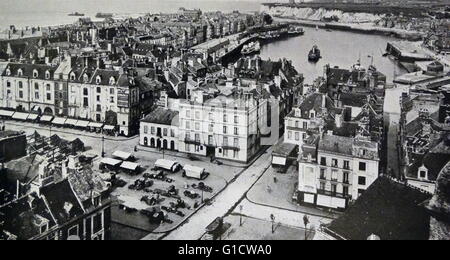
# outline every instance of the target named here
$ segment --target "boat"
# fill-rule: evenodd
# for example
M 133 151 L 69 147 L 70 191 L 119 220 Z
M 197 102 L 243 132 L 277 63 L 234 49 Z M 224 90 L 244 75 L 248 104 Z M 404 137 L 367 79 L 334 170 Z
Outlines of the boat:
M 111 13 L 97 13 L 95 17 L 98 18 L 112 18 L 113 16 L 113 14 Z
M 321 58 L 321 54 L 320 51 L 316 45 L 314 45 L 312 49 L 310 51 L 308 55 L 308 60 L 312 62 L 316 62 Z
M 281 36 L 282 35 L 278 32 L 270 31 L 272 32 L 267 32 L 263 34 L 260 38 L 265 42 L 269 42 L 274 41 L 280 38 Z
M 241 53 L 244 55 L 250 55 L 254 53 L 258 53 L 261 49 L 261 46 L 259 41 L 255 41 L 257 42 L 252 42 L 248 44 L 243 46 Z
M 303 35 L 304 33 L 304 32 L 303 28 L 299 27 L 290 27 L 288 31 L 288 35 L 294 36 L 299 35 Z
M 71 13 L 67 15 L 70 16 L 77 16 L 82 17 L 86 15 L 83 13 L 73 12 L 75 13 Z

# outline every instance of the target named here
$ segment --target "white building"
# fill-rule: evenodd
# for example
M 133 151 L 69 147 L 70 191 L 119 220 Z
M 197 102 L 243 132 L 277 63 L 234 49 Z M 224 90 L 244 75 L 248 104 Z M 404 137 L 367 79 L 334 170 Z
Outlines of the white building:
M 178 111 L 175 111 L 159 107 L 155 110 L 141 120 L 140 127 L 140 145 L 147 147 L 167 149 L 170 150 L 178 150 L 179 136 L 178 138 L 179 128 L 178 126 L 179 122 L 179 116 Z
M 355 138 L 347 137 L 342 137 L 325 134 L 319 139 L 313 139 L 303 145 L 303 153 L 299 165 L 299 182 L 298 189 L 299 193 L 298 202 L 336 209 L 345 209 L 350 201 L 356 200 L 379 176 L 379 163 L 378 144 L 367 139 L 359 136 Z
M 179 105 L 180 117 L 179 144 L 179 151 L 187 153 L 195 154 L 217 158 L 246 162 L 250 160 L 260 149 L 260 137 L 259 126 L 267 124 L 267 100 L 255 100 L 251 94 L 241 94 L 238 96 L 233 95 L 227 96 L 221 95 L 217 97 L 208 99 L 207 95 L 196 96 L 196 101 L 182 100 Z

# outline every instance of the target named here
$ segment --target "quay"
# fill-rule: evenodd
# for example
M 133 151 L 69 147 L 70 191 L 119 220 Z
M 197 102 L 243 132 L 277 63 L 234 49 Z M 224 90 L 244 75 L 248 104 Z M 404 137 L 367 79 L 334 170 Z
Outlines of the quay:
M 396 42 L 388 42 L 386 50 L 388 54 L 390 54 L 397 58 L 398 60 L 403 61 L 425 61 L 432 60 L 432 57 L 425 52 L 425 51 L 420 48 L 417 47 L 414 43 L 410 42 L 403 41 L 400 41 Z

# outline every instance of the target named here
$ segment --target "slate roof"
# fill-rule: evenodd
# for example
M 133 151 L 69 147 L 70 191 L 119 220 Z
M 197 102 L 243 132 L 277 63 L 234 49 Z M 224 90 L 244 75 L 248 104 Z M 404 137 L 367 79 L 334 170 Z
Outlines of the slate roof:
M 428 240 L 429 234 L 429 216 L 421 205 L 425 201 L 430 199 L 431 195 L 420 191 L 404 184 L 396 182 L 386 177 L 381 176 L 365 191 L 353 205 L 348 208 L 344 215 L 332 222 L 328 228 L 330 230 L 349 240 L 366 240 L 370 235 L 374 234 L 378 236 L 383 240 Z
M 142 118 L 141 122 L 158 124 L 165 125 L 171 125 L 173 121 L 174 122 L 179 121 L 177 120 L 179 113 L 178 111 L 175 111 L 167 109 L 160 107 L 158 107 L 143 119 Z
M 319 151 L 325 152 L 329 152 L 337 154 L 343 154 L 347 155 L 352 156 L 352 150 L 353 138 L 338 136 L 324 135 L 319 142 Z
M 7 70 L 9 69 L 11 73 L 10 76 L 12 77 L 33 78 L 34 78 L 33 72 L 35 71 L 39 72 L 36 79 L 46 79 L 46 71 L 50 72 L 50 79 L 53 79 L 54 71 L 55 73 L 56 68 L 50 66 L 38 64 L 13 63 L 9 63 L 6 68 L 3 72 L 2 76 L 7 76 Z M 19 77 L 18 73 L 21 68 L 23 75 Z

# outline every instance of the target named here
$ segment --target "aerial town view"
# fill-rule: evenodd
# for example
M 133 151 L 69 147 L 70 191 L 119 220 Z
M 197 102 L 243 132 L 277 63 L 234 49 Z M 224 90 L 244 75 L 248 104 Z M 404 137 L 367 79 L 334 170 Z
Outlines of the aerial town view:
M 267 1 L 197 0 L 191 1 L 121 0 L 2 0 L 0 4 L 0 240 L 196 240 L 203 244 L 211 241 L 336 240 L 450 240 L 450 0 L 279 0 Z M 244 254 L 241 250 L 196 248 L 183 244 L 178 255 Z M 271 247 L 264 247 L 258 253 L 271 254 Z

